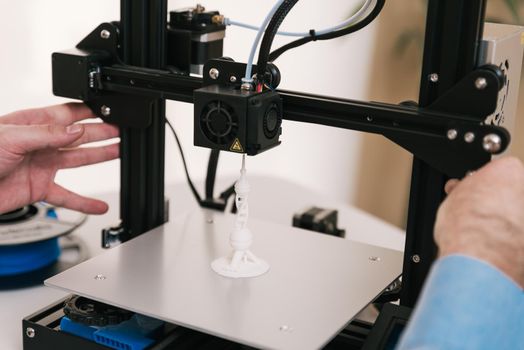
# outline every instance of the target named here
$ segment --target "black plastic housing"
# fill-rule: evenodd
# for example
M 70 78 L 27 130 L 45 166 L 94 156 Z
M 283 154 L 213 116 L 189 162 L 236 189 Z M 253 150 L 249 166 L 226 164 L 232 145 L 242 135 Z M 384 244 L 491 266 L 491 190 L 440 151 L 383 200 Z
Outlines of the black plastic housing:
M 201 74 L 205 62 L 213 58 L 221 57 L 223 53 L 223 39 L 225 35 L 225 25 L 214 23 L 212 17 L 221 15 L 218 11 L 200 12 L 196 12 L 191 10 L 171 11 L 167 31 L 167 64 L 176 68 L 182 72 L 186 73 Z
M 34 313 L 23 320 L 23 350 L 75 349 L 73 350 L 109 350 L 109 348 L 81 337 L 61 331 L 59 326 L 64 313 L 63 309 L 66 302 L 72 296 L 68 296 Z M 255 350 L 254 348 L 236 343 L 210 335 L 167 323 L 163 335 L 157 343 L 147 348 L 149 350 Z M 324 349 L 329 350 L 355 350 L 361 349 L 365 341 L 375 343 L 378 339 L 369 339 L 368 335 L 372 328 L 372 324 L 354 319 L 350 324 L 335 337 Z M 377 334 L 378 338 L 382 340 L 382 334 Z
M 90 81 L 89 72 L 94 69 L 105 61 L 109 59 L 109 54 L 101 51 L 97 52 L 90 52 L 75 48 L 73 49 L 61 52 L 56 52 L 52 54 L 52 71 L 53 95 L 83 100 L 90 100 L 94 95 L 94 81 Z
M 322 208 L 313 206 L 301 212 L 297 213 L 293 216 L 292 226 L 338 237 L 345 237 L 345 230 L 337 228 L 338 224 L 338 210 Z
M 212 85 L 194 91 L 194 145 L 219 150 L 255 155 L 280 144 L 279 137 L 281 133 L 282 111 L 282 101 L 277 92 L 269 91 L 259 93 L 240 90 L 236 88 L 217 85 Z

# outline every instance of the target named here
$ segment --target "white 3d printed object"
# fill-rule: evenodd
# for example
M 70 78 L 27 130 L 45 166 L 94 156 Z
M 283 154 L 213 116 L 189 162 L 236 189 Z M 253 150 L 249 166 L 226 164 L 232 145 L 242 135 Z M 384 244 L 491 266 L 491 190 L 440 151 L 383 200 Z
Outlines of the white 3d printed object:
M 248 195 L 250 191 L 250 187 L 246 177 L 245 160 L 245 155 L 243 155 L 242 162 L 241 175 L 235 184 L 237 214 L 234 229 L 230 236 L 230 241 L 233 251 L 230 256 L 217 259 L 212 262 L 211 267 L 217 273 L 223 276 L 233 278 L 243 278 L 260 276 L 269 270 L 269 264 L 263 260 L 256 257 L 249 249 L 252 246 L 253 236 L 251 232 L 247 227 L 248 213 Z

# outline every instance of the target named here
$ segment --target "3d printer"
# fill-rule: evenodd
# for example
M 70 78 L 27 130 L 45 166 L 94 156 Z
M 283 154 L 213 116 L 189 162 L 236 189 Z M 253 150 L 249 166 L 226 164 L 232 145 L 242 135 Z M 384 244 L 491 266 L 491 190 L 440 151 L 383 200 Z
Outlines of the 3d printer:
M 461 177 L 476 169 L 507 148 L 511 137 L 496 112 L 499 100 L 517 80 L 509 78 L 508 61 L 521 62 L 520 31 L 498 29 L 499 36 L 483 42 L 485 0 L 429 0 L 426 37 L 419 103 L 395 105 L 356 101 L 277 90 L 281 73 L 272 61 L 287 50 L 314 40 L 326 40 L 355 32 L 373 21 L 383 8 L 385 0 L 365 1 L 366 10 L 356 23 L 325 33 L 311 31 L 308 35 L 271 53 L 271 44 L 283 19 L 298 1 L 280 1 L 260 33 L 264 33 L 257 65 L 240 63 L 221 56 L 226 26 L 220 13 L 199 8 L 167 13 L 167 0 L 121 0 L 121 21 L 101 24 L 72 50 L 53 54 L 53 91 L 56 95 L 84 100 L 103 120 L 121 127 L 121 225 L 103 231 L 103 246 L 127 242 L 46 282 L 77 294 L 24 319 L 24 349 L 70 348 L 95 349 L 245 348 L 383 348 L 388 327 L 380 319 L 374 327 L 356 321 L 345 327 L 365 304 L 383 297 L 384 290 L 402 274 L 401 291 L 393 295 L 402 306 L 413 307 L 436 252 L 431 233 L 436 211 L 444 195 L 443 186 L 448 177 Z M 287 256 L 272 249 L 271 240 L 284 239 L 291 248 L 300 238 L 300 246 L 294 252 L 300 272 L 296 278 L 279 268 L 267 279 L 232 284 L 206 272 L 203 261 L 223 248 L 216 237 L 229 226 L 230 216 L 214 217 L 215 227 L 202 226 L 210 212 L 196 213 L 182 220 L 166 223 L 164 188 L 165 99 L 194 103 L 194 145 L 212 148 L 211 175 L 219 150 L 255 155 L 278 145 L 282 120 L 292 120 L 381 134 L 414 154 L 413 171 L 405 256 L 378 249 L 383 264 L 376 258 L 378 248 L 350 243 L 346 244 L 313 234 L 298 236 L 261 221 L 257 225 L 269 234 L 262 245 L 276 262 Z M 202 207 L 221 209 L 226 198 L 201 200 Z M 322 263 L 308 264 L 311 251 L 325 249 Z M 330 293 L 308 292 L 302 289 L 314 280 Z M 392 318 L 393 306 L 386 306 L 381 319 Z M 356 289 L 365 291 L 351 295 L 352 301 L 337 302 Z M 500 40 L 506 40 L 511 50 L 502 52 Z M 289 287 L 292 293 L 302 290 L 300 298 L 286 294 Z M 213 292 L 195 297 L 196 292 L 207 289 Z M 143 275 L 145 280 L 137 282 L 132 274 Z M 399 307 L 397 312 L 407 317 L 407 310 Z M 304 300 L 291 306 L 292 298 Z M 281 286 L 292 279 L 294 286 Z M 279 316 L 289 319 L 277 324 Z M 192 251 L 181 249 L 186 244 Z

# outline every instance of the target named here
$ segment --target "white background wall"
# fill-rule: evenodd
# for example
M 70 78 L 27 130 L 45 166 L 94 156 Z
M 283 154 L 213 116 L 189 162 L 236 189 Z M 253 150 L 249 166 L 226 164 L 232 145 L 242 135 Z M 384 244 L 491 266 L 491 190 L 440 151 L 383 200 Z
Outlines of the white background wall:
M 14 110 L 63 102 L 63 99 L 51 95 L 51 65 L 50 56 L 52 52 L 72 47 L 100 23 L 119 19 L 119 0 L 51 0 L 26 0 L 20 1 L 0 0 L 0 115 Z M 359 133 L 325 127 L 283 122 L 282 146 L 247 160 L 249 173 L 266 174 L 289 179 L 322 192 L 334 198 L 351 202 L 353 198 L 360 139 Z M 281 88 L 365 100 L 374 38 L 374 24 L 348 38 L 310 44 L 286 54 L 276 62 L 284 76 Z M 359 0 L 300 1 L 281 28 L 291 30 L 307 30 L 327 26 L 341 21 L 359 4 Z M 81 193 L 90 194 L 119 188 L 119 170 L 117 160 L 106 164 L 59 172 L 58 182 Z M 192 105 L 168 102 L 168 117 L 173 121 L 184 147 L 192 176 L 197 180 L 204 178 L 209 150 L 192 146 Z M 218 9 L 228 17 L 255 24 L 260 23 L 274 1 L 264 0 L 201 0 L 208 9 Z M 229 27 L 227 33 L 224 54 L 238 61 L 246 61 L 255 32 Z M 168 134 L 166 149 L 166 179 L 170 182 L 183 180 L 183 172 L 178 152 L 172 138 Z M 236 174 L 240 165 L 240 156 L 223 152 L 218 176 Z M 170 0 L 170 9 L 195 5 L 196 1 Z M 275 47 L 286 40 L 277 39 Z

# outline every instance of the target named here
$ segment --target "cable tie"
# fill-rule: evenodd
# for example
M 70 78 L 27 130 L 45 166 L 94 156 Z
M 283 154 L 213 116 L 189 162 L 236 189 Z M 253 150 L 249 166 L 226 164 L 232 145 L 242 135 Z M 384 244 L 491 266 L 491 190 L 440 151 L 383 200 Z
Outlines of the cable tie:
M 310 29 L 309 31 L 309 35 L 310 35 L 313 41 L 317 41 L 317 38 L 315 29 Z

